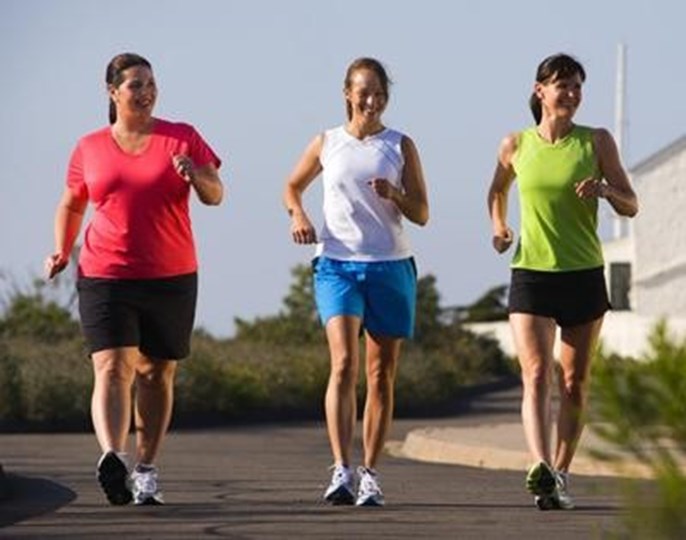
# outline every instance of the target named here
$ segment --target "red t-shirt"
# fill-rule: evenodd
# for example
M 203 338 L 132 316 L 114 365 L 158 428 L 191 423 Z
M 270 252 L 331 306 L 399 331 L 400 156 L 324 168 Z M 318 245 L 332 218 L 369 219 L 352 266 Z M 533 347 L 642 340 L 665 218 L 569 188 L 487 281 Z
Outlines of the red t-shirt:
M 135 155 L 128 154 L 121 149 L 112 137 L 110 127 L 99 130 L 80 139 L 70 159 L 66 183 L 73 192 L 86 195 L 93 206 L 92 217 L 85 230 L 79 263 L 79 276 L 133 279 L 168 277 L 197 271 L 197 262 L 189 212 L 189 196 L 191 187 L 173 168 L 171 155 L 186 154 L 192 158 L 197 167 L 212 163 L 218 168 L 222 162 L 192 126 L 156 119 L 148 145 L 142 153 Z

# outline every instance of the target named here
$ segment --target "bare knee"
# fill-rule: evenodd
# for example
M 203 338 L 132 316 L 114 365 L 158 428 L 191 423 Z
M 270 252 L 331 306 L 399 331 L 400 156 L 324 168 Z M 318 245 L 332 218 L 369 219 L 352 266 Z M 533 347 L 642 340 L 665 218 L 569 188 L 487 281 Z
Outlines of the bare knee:
M 393 362 L 374 362 L 368 366 L 366 373 L 368 391 L 372 394 L 385 395 L 392 393 L 394 384 L 395 372 L 395 366 Z
M 563 375 L 562 382 L 560 386 L 560 391 L 569 402 L 580 408 L 584 406 L 587 398 L 587 381 L 586 377 L 582 377 L 575 375 Z
M 176 361 L 165 361 L 143 360 L 137 365 L 136 372 L 136 381 L 138 385 L 142 385 L 149 388 L 166 387 L 173 384 L 176 368 Z
M 542 359 L 534 362 L 529 362 L 529 365 L 522 367 L 522 379 L 524 387 L 527 391 L 534 392 L 547 387 L 550 379 L 550 373 L 549 366 Z
M 358 374 L 356 363 L 352 357 L 346 354 L 336 358 L 332 358 L 332 361 L 330 375 L 330 383 L 342 390 L 348 390 L 352 388 L 356 385 Z
M 125 360 L 115 355 L 94 355 L 93 364 L 96 381 L 103 383 L 114 384 L 129 384 L 133 382 L 135 371 L 133 367 Z

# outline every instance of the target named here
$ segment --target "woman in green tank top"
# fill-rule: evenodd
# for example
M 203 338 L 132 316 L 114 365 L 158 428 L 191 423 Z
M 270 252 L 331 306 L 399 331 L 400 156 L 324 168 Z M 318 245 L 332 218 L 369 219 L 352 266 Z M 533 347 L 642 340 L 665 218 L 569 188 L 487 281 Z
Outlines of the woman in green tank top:
M 614 140 L 606 129 L 575 125 L 573 119 L 581 101 L 585 70 L 572 56 L 557 54 L 547 58 L 539 65 L 530 104 L 535 121 L 535 126 L 504 137 L 499 149 L 497 165 L 488 195 L 488 204 L 493 230 L 493 246 L 498 253 L 504 253 L 514 241 L 514 234 L 507 223 L 507 204 L 509 189 L 516 178 L 519 186 L 521 222 L 519 239 L 513 259 L 509 303 L 509 317 L 522 374 L 523 389 L 522 416 L 525 435 L 534 463 L 527 474 L 526 485 L 540 509 L 563 509 L 574 508 L 567 490 L 567 475 L 583 426 L 582 420 L 586 402 L 591 357 L 599 335 L 604 315 L 609 306 L 603 274 L 603 256 L 597 232 L 597 199 L 605 199 L 619 215 L 633 217 L 638 211 L 637 199 L 624 169 Z M 558 325 L 561 337 L 558 377 L 560 394 L 555 450 L 552 450 L 551 382 L 554 362 L 553 348 Z

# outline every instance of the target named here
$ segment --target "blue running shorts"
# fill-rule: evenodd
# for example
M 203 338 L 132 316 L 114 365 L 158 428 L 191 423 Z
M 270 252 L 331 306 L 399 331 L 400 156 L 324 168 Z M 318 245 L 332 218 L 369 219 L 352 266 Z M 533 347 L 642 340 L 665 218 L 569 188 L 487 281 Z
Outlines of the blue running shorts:
M 414 328 L 417 286 L 417 274 L 414 258 L 409 258 L 400 260 L 372 262 L 342 261 L 320 256 L 313 261 L 315 299 L 320 319 L 324 325 L 334 316 L 348 315 L 360 318 L 364 327 L 370 334 L 387 337 L 408 338 L 412 337 Z

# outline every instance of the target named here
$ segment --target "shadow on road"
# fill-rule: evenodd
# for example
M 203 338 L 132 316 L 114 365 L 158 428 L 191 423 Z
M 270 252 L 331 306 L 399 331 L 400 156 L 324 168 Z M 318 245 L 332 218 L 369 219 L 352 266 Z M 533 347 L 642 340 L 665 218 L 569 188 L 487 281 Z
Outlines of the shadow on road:
M 43 478 L 25 477 L 6 473 L 5 482 L 7 489 L 7 498 L 0 502 L 0 527 L 4 527 L 42 515 L 53 512 L 73 501 L 76 497 L 76 493 L 72 490 L 53 481 Z

